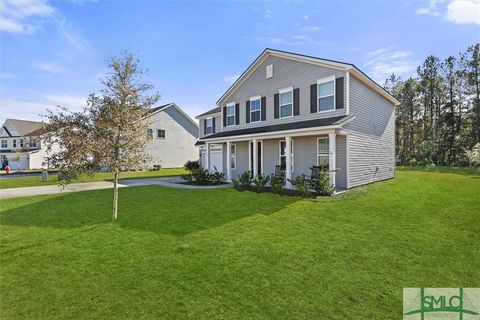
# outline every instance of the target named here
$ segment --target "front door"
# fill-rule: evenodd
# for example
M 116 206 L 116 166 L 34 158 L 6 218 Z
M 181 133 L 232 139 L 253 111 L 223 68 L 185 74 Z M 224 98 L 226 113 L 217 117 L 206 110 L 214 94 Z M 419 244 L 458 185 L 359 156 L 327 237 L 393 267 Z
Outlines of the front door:
M 257 158 L 257 174 L 261 174 L 262 172 L 262 141 L 257 141 L 257 155 L 254 155 L 254 153 L 253 142 L 250 142 L 249 150 L 250 158 L 249 160 L 250 164 L 250 168 L 249 168 L 252 175 L 253 175 L 254 170 L 254 156 L 258 157 Z

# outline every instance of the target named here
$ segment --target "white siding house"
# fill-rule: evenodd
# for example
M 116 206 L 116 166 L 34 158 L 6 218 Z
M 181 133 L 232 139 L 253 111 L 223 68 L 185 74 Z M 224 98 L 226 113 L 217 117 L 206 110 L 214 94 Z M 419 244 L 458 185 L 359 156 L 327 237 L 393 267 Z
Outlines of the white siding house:
M 42 126 L 41 122 L 13 119 L 6 119 L 0 131 L 0 164 L 3 169 L 8 164 L 12 170 L 20 170 L 39 169 L 43 167 L 43 163 L 47 161 L 49 156 L 41 136 L 37 135 Z
M 151 124 L 148 133 L 150 139 L 146 146 L 145 150 L 151 159 L 148 165 L 150 167 L 158 166 L 162 168 L 169 168 L 182 167 L 188 160 L 198 160 L 198 150 L 195 146 L 196 139 L 198 135 L 198 125 L 174 103 L 170 103 L 153 109 L 147 117 Z

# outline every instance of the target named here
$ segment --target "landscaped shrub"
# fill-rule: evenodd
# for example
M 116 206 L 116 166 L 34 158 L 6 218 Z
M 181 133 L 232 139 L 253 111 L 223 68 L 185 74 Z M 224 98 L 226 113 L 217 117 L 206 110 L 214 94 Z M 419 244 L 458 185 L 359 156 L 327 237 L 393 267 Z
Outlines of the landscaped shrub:
M 268 182 L 269 180 L 269 176 L 264 175 L 260 173 L 261 174 L 259 174 L 253 178 L 253 187 L 254 191 L 258 192 L 262 192 L 263 191 L 265 186 Z
M 321 195 L 324 196 L 331 196 L 335 191 L 335 187 L 334 187 L 330 185 L 330 181 L 328 173 L 324 173 L 326 174 L 321 174 L 319 179 L 311 183 L 311 188 L 316 192 Z
M 296 189 L 300 196 L 305 197 L 309 197 L 311 196 L 310 189 L 310 184 L 307 182 L 305 182 L 304 176 L 298 175 L 300 176 L 297 176 L 293 179 L 289 179 L 289 181 Z
M 273 193 L 280 194 L 283 192 L 283 182 L 281 178 L 274 176 L 272 176 L 271 179 L 270 183 L 272 190 Z
M 208 174 L 208 180 L 213 183 L 216 184 L 221 184 L 225 182 L 225 174 L 216 170 L 215 171 Z
M 199 169 L 200 167 L 199 161 L 187 161 L 184 165 L 184 169 L 189 172 L 191 172 L 196 169 Z
M 192 169 L 192 175 L 195 180 L 198 184 L 207 184 L 209 175 L 208 170 L 206 170 L 202 168 Z
M 245 171 L 239 176 L 239 180 L 240 188 L 244 190 L 248 189 L 250 188 L 252 183 L 252 179 L 250 171 Z

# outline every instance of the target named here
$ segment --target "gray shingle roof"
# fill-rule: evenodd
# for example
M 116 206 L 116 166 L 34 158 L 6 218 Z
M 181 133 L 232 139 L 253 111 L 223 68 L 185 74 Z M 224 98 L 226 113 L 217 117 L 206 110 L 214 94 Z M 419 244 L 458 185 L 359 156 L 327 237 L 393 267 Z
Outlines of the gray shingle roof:
M 207 115 L 216 114 L 221 112 L 221 107 L 218 107 L 214 108 L 208 111 L 197 116 L 197 118 L 202 117 Z
M 267 126 L 263 126 L 237 130 L 225 131 L 220 132 L 203 137 L 199 140 L 206 140 L 214 138 L 228 137 L 251 134 L 267 133 L 274 132 L 307 128 L 321 127 L 333 125 L 339 125 L 353 117 L 352 114 L 348 116 L 341 116 L 319 119 L 309 120 L 296 122 L 292 122 Z
M 7 119 L 12 125 L 19 134 L 21 136 L 27 136 L 32 133 L 36 131 L 41 129 L 44 125 L 40 122 L 34 121 L 21 120 L 17 119 Z

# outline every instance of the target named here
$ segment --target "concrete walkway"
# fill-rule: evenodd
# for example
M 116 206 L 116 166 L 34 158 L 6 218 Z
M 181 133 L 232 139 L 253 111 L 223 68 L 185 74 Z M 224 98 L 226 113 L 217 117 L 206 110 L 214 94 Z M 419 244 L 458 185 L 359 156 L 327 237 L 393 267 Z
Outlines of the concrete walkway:
M 54 185 L 30 187 L 0 189 L 0 199 L 4 199 L 31 196 L 53 194 L 73 192 L 102 189 L 108 189 L 113 187 L 113 183 L 108 181 L 97 181 L 99 182 L 78 183 L 70 184 L 64 187 L 58 185 Z M 230 187 L 232 185 L 228 184 L 209 186 L 198 186 L 181 184 L 177 183 L 183 181 L 179 177 L 166 177 L 162 178 L 144 178 L 119 180 L 119 187 L 130 187 L 152 185 L 160 185 L 174 188 L 189 189 L 209 189 Z

